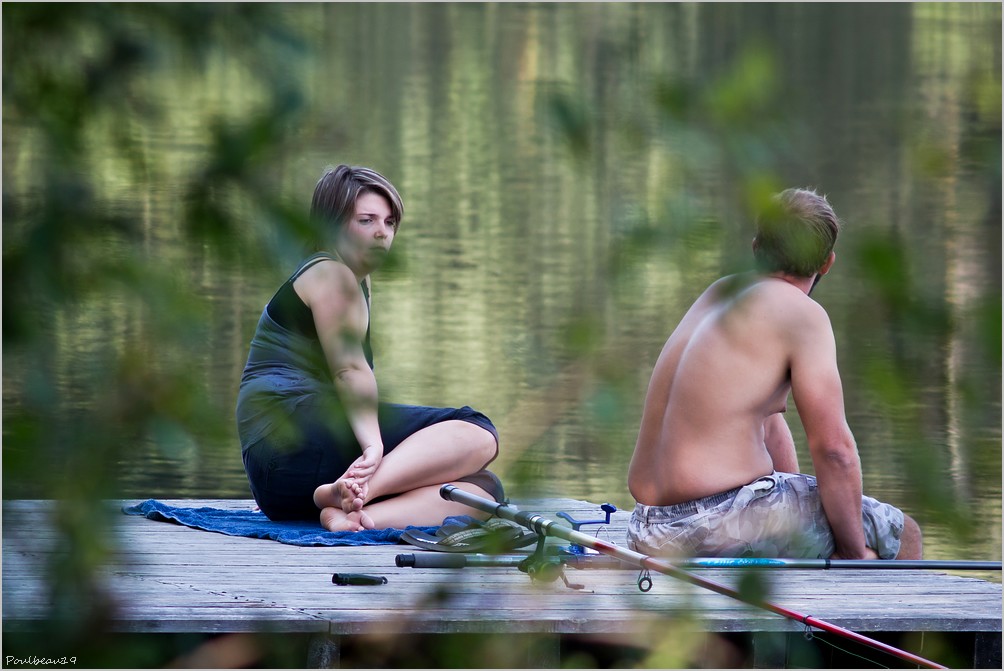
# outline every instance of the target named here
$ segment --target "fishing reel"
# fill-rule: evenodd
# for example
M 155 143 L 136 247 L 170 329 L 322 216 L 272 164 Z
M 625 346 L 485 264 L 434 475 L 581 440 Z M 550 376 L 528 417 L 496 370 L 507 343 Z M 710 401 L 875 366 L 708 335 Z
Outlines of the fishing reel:
M 601 554 L 578 544 L 548 549 L 545 545 L 546 537 L 542 534 L 538 539 L 535 551 L 519 564 L 519 569 L 529 575 L 532 580 L 543 582 L 553 582 L 560 578 L 567 587 L 578 590 L 584 589 L 584 585 L 570 582 L 565 574 L 565 567 L 570 558 L 581 558 Z M 568 521 L 576 532 L 583 526 L 593 524 L 602 525 L 609 524 L 613 513 L 617 511 L 616 507 L 609 503 L 605 503 L 600 506 L 606 517 L 600 519 L 582 520 L 576 519 L 566 512 L 558 512 L 556 516 Z
M 565 574 L 565 562 L 558 556 L 553 553 L 549 553 L 545 546 L 546 537 L 542 535 L 538 538 L 535 551 L 524 559 L 518 564 L 519 570 L 527 574 L 532 581 L 550 583 L 560 578 L 566 587 L 575 590 L 584 590 L 585 585 L 570 582 Z

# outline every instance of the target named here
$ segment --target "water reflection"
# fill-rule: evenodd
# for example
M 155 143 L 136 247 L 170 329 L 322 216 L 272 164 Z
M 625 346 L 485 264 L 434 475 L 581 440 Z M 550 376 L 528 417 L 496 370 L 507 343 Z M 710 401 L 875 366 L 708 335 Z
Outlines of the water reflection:
M 92 130 L 88 154 L 102 201 L 143 226 L 142 253 L 175 273 L 163 279 L 192 291 L 199 310 L 109 293 L 59 314 L 51 338 L 66 423 L 93 407 L 92 373 L 136 347 L 136 357 L 188 371 L 204 394 L 204 411 L 226 419 L 193 434 L 172 423 L 150 423 L 120 460 L 120 495 L 131 497 L 248 497 L 232 419 L 237 383 L 257 314 L 295 262 L 298 248 L 281 226 L 304 214 L 314 181 L 326 165 L 339 162 L 373 165 L 400 186 L 407 212 L 391 265 L 374 279 L 373 326 L 379 383 L 390 400 L 438 405 L 473 404 L 501 427 L 506 474 L 516 495 L 557 495 L 630 506 L 624 481 L 649 371 L 667 335 L 705 284 L 749 263 L 749 205 L 776 186 L 812 185 L 826 192 L 847 225 L 835 270 L 814 295 L 829 310 L 837 335 L 849 419 L 861 446 L 867 492 L 929 519 L 930 556 L 958 557 L 957 520 L 929 500 L 958 501 L 979 533 L 964 540 L 967 558 L 1000 557 L 1000 7 L 991 5 L 861 4 L 331 4 L 268 7 L 295 40 L 260 47 L 284 87 L 277 96 L 235 52 L 232 35 L 209 45 L 206 69 L 172 61 L 145 76 L 142 94 L 159 108 L 159 116 L 135 117 L 119 131 L 137 145 L 141 179 L 104 144 L 109 124 Z M 254 126 L 256 116 L 287 104 L 292 128 L 252 178 L 257 191 L 277 196 L 282 207 L 265 209 L 246 191 L 217 195 L 242 224 L 234 233 L 265 251 L 223 262 L 200 246 L 186 244 L 184 189 L 230 168 L 205 162 L 219 153 L 216 123 Z M 32 164 L 43 152 L 25 119 L 4 98 L 5 241 L 8 199 L 34 202 Z M 19 407 L 30 375 L 4 349 L 4 409 Z M 149 347 L 149 334 L 184 330 L 182 346 Z M 278 133 L 262 121 L 261 134 Z

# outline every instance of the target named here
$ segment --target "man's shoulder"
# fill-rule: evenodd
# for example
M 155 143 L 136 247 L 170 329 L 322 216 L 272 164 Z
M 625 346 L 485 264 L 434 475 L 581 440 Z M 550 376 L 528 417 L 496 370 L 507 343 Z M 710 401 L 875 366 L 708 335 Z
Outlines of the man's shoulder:
M 720 295 L 736 294 L 751 286 L 762 278 L 754 273 L 747 272 L 743 273 L 737 273 L 724 276 L 713 282 L 708 287 L 707 292 L 711 292 Z
M 704 292 L 704 296 L 717 301 L 730 301 L 736 299 L 748 299 L 787 302 L 796 305 L 819 305 L 815 301 L 795 286 L 783 280 L 754 273 L 742 273 L 725 276 L 713 282 Z
M 761 280 L 746 284 L 735 304 L 742 306 L 740 314 L 744 315 L 744 322 L 750 325 L 757 323 L 770 324 L 770 330 L 779 334 L 812 336 L 822 331 L 831 330 L 831 324 L 825 308 L 799 288 L 779 279 L 759 278 Z

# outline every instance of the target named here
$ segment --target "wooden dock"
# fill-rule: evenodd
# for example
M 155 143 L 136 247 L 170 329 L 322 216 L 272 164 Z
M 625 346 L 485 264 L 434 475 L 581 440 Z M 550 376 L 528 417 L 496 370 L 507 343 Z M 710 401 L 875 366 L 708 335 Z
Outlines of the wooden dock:
M 652 591 L 640 592 L 635 570 L 566 570 L 567 578 L 584 589 L 571 589 L 561 582 L 535 582 L 515 568 L 414 569 L 396 567 L 396 555 L 424 552 L 409 545 L 350 547 L 297 547 L 272 541 L 233 537 L 123 514 L 117 531 L 119 550 L 102 574 L 116 604 L 111 627 L 121 634 L 199 634 L 217 642 L 227 635 L 301 635 L 309 640 L 310 666 L 394 666 L 541 667 L 622 665 L 627 654 L 633 665 L 661 668 L 684 666 L 848 666 L 827 643 L 897 668 L 904 665 L 896 659 L 818 632 L 807 642 L 802 624 L 665 576 L 655 575 Z M 757 572 L 773 602 L 946 664 L 975 668 L 1001 668 L 1002 584 L 961 574 L 908 570 L 782 570 Z M 61 550 L 52 527 L 49 502 L 6 500 L 3 504 L 3 626 L 5 641 L 43 629 L 52 604 L 43 569 Z M 578 519 L 599 517 L 598 504 L 568 499 L 516 500 L 518 508 L 551 517 L 563 510 Z M 459 641 L 475 657 L 450 663 L 418 652 L 444 640 Z M 623 545 L 628 511 L 617 511 L 609 526 L 582 529 Z M 386 576 L 386 585 L 334 586 L 331 575 L 346 572 Z M 254 502 L 235 500 L 164 500 L 176 506 L 250 509 Z M 752 576 L 733 569 L 701 570 L 701 575 L 733 587 Z M 118 508 L 138 501 L 109 502 Z

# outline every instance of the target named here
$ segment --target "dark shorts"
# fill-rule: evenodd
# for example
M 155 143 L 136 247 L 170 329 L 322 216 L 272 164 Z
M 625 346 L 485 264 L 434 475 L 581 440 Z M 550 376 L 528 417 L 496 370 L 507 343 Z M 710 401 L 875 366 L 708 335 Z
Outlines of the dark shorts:
M 311 403 L 308 399 L 296 405 L 291 416 L 284 418 L 283 427 L 273 431 L 243 449 L 243 459 L 252 494 L 262 511 L 272 520 L 318 520 L 320 511 L 313 502 L 313 493 L 319 485 L 335 482 L 361 454 L 361 449 L 343 412 L 338 408 Z M 444 421 L 459 420 L 475 424 L 492 434 L 498 443 L 498 431 L 487 416 L 467 406 L 459 408 L 442 408 L 383 403 L 379 406 L 378 418 L 384 443 L 384 453 L 388 454 L 407 438 L 420 430 Z M 459 480 L 478 486 L 500 503 L 504 501 L 504 490 L 497 476 L 489 471 L 482 470 Z
M 815 476 L 775 472 L 736 489 L 697 500 L 669 506 L 648 506 L 637 504 L 629 522 L 627 538 L 630 549 L 647 554 L 677 557 L 738 557 L 829 558 L 835 550 L 834 537 L 822 507 Z M 898 555 L 905 517 L 899 509 L 870 497 L 862 496 L 862 519 L 867 546 L 875 550 L 881 559 L 893 559 Z

